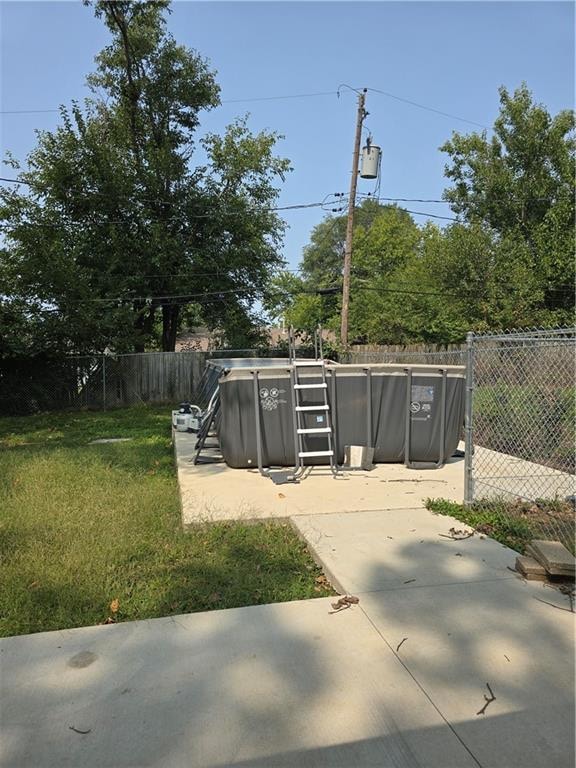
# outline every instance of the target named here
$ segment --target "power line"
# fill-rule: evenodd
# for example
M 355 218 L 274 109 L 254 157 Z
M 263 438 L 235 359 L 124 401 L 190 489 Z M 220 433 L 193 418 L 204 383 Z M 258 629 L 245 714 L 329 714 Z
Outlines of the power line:
M 4 110 L 0 111 L 0 114 L 5 115 L 32 114 L 57 113 L 61 111 L 58 109 L 29 109 L 27 110 Z
M 369 193 L 362 193 L 358 196 L 364 199 L 370 199 L 378 201 L 401 202 L 442 203 L 440 204 L 454 205 L 455 201 L 443 199 L 387 197 L 376 195 Z M 518 198 L 511 196 L 503 197 L 491 197 L 491 200 L 498 201 L 525 203 L 540 202 L 556 202 L 556 198 L 552 197 L 540 197 Z
M 369 192 L 360 192 L 357 196 L 364 200 L 375 200 L 376 202 L 401 203 L 439 203 L 443 205 L 453 205 L 455 201 L 426 197 L 385 197 L 381 195 L 373 195 Z M 343 198 L 348 196 L 343 193 L 334 193 L 331 195 L 327 195 L 322 202 L 287 206 L 284 208 L 275 208 L 271 210 L 290 210 L 300 208 L 317 208 L 323 205 L 332 205 L 333 203 L 326 198 L 337 197 L 337 202 L 341 203 Z M 525 200 L 508 196 L 504 198 L 490 198 L 495 201 L 499 200 L 508 202 L 527 203 L 552 203 L 556 200 L 551 197 L 530 197 Z M 91 197 L 110 197 L 103 192 L 92 192 L 89 197 L 68 197 L 67 200 L 74 199 L 89 202 Z M 0 175 L 0 180 L 12 184 L 24 184 L 31 187 L 31 183 L 22 179 L 10 179 Z M 170 201 L 159 198 L 152 200 L 149 198 L 138 198 L 138 201 L 151 202 L 163 202 L 170 203 Z
M 372 88 L 368 88 L 368 91 L 380 94 L 393 99 L 442 116 L 468 123 L 487 130 L 491 130 L 492 129 L 476 121 L 474 121 L 422 104 L 396 95 L 380 89 Z
M 320 91 L 304 93 L 275 95 L 221 100 L 220 105 L 239 103 L 261 102 L 332 96 L 340 96 L 340 90 L 345 87 L 354 92 L 358 93 L 359 89 L 353 88 L 343 83 L 336 90 L 328 91 Z M 369 87 L 367 90 L 406 104 L 452 119 L 467 123 L 490 131 L 491 128 L 476 121 L 453 114 L 397 95 L 381 89 Z M 0 115 L 39 114 L 58 113 L 61 109 L 39 109 L 5 110 L 0 111 Z
M 65 304 L 70 305 L 113 303 L 141 301 L 149 302 L 156 301 L 174 306 L 185 303 L 213 297 L 220 299 L 226 296 L 254 293 L 270 296 L 283 296 L 289 298 L 295 298 L 294 294 L 288 291 L 279 289 L 268 291 L 256 288 L 236 288 L 224 290 L 196 293 L 172 294 L 153 296 L 124 296 L 103 298 L 99 297 L 85 299 L 67 300 Z M 463 298 L 474 291 L 474 287 L 460 293 L 451 293 L 443 291 L 431 291 L 409 290 L 394 288 L 381 288 L 377 286 L 355 285 L 352 291 L 374 291 L 378 293 L 386 293 L 417 296 L 431 296 L 449 298 Z M 328 289 L 306 289 L 298 291 L 297 295 L 319 295 L 319 290 L 328 290 Z M 60 308 L 43 308 L 43 311 L 54 312 L 62 311 Z M 509 287 L 507 292 L 519 292 L 519 288 Z M 332 286 L 330 290 L 339 291 L 341 286 Z M 561 293 L 564 289 L 549 289 Z M 571 292 L 566 288 L 566 292 Z
M 312 203 L 296 204 L 257 209 L 257 213 L 310 209 L 319 207 L 327 212 L 337 212 L 342 209 L 332 208 L 328 211 L 325 206 L 340 205 L 346 201 L 346 195 L 342 193 L 329 193 L 320 201 Z M 92 192 L 87 196 L 71 195 L 58 202 L 65 203 L 75 202 L 89 203 L 94 197 L 110 199 L 110 194 L 99 192 Z M 160 198 L 142 198 L 138 197 L 133 202 L 140 203 L 144 202 L 160 204 L 173 205 L 173 201 Z M 8 183 L 21 184 L 32 187 L 32 183 L 22 179 L 14 179 L 0 176 L 0 181 Z M 154 217 L 146 216 L 147 221 L 160 221 L 164 222 L 175 221 L 183 221 L 182 217 Z M 186 214 L 185 220 L 192 219 L 209 218 L 213 216 L 213 212 L 202 214 Z M 110 219 L 103 222 L 87 222 L 87 223 L 124 224 L 133 224 L 133 221 L 117 220 Z M 237 215 L 245 215 L 251 211 L 241 210 L 220 209 L 217 211 Z M 86 223 L 85 220 L 77 223 Z M 329 200 L 332 196 L 335 200 Z
M 232 270 L 227 271 L 222 270 L 218 272 L 204 273 L 184 272 L 186 273 L 167 273 L 151 274 L 129 273 L 122 273 L 122 275 L 112 275 L 109 277 L 120 277 L 124 278 L 129 277 L 133 277 L 150 279 L 170 277 L 176 278 L 181 277 L 191 279 L 196 279 L 208 277 L 229 277 Z M 302 271 L 300 267 L 296 269 L 282 269 L 281 273 L 298 273 Z
M 79 299 L 69 299 L 64 302 L 67 304 L 89 304 L 112 303 L 141 301 L 145 302 L 150 301 L 168 302 L 174 300 L 187 300 L 191 301 L 208 297 L 220 297 L 226 295 L 233 295 L 251 293 L 273 295 L 277 294 L 280 295 L 292 296 L 290 292 L 281 290 L 277 290 L 269 292 L 258 288 L 253 287 L 251 288 L 240 288 L 194 293 L 136 296 L 131 295 L 112 297 L 98 297 Z M 316 294 L 314 290 L 305 291 L 300 291 L 300 293 Z M 57 308 L 53 309 L 46 308 L 46 311 L 59 311 Z
M 390 293 L 408 295 L 431 296 L 458 298 L 458 294 L 442 292 L 421 291 L 411 290 L 381 288 L 377 286 L 355 286 L 355 290 L 369 290 L 381 293 Z
M 289 99 L 308 98 L 312 97 L 329 96 L 337 95 L 337 91 L 324 91 L 322 92 L 318 92 L 283 95 L 277 95 L 261 97 L 255 97 L 223 100 L 219 103 L 223 104 L 251 102 L 267 101 Z
M 333 96 L 337 95 L 337 91 L 333 90 L 331 91 L 322 91 L 306 93 L 290 94 L 275 95 L 259 97 L 250 97 L 234 99 L 227 99 L 220 101 L 221 105 L 227 104 L 283 100 L 329 96 Z M 1 115 L 33 114 L 59 113 L 60 109 L 54 108 L 49 109 L 33 109 L 11 110 L 0 110 Z
M 360 279 L 370 279 L 372 276 L 368 271 L 357 269 L 352 271 L 354 276 Z M 569 288 L 543 288 L 541 289 L 548 292 L 569 293 L 573 294 L 573 290 Z M 474 284 L 467 290 L 474 291 L 480 286 L 485 286 L 485 280 L 481 281 L 469 281 Z M 445 283 L 446 287 L 457 290 L 462 288 L 462 285 L 457 283 Z M 521 290 L 517 287 L 509 284 L 501 284 L 499 285 L 507 290 Z M 395 281 L 395 284 L 402 286 L 410 286 L 412 283 L 401 281 Z
M 217 214 L 245 216 L 256 213 L 271 213 L 320 208 L 327 212 L 325 207 L 329 205 L 342 204 L 342 198 L 338 198 L 337 201 L 331 202 L 325 199 L 321 201 L 308 203 L 243 210 L 234 210 L 215 207 L 215 211 L 202 214 L 184 214 L 180 216 L 144 216 L 144 223 L 160 223 L 183 222 L 193 220 L 213 218 Z M 41 222 L 28 222 L 34 226 L 41 227 L 57 227 L 71 225 L 75 226 L 100 225 L 104 226 L 115 225 L 123 225 L 132 226 L 140 224 L 141 220 L 136 217 L 132 219 L 103 219 L 97 220 L 86 217 L 80 220 L 76 219 L 67 219 L 61 223 Z M 81 198 L 81 202 L 89 202 L 88 198 Z M 16 180 L 6 179 L 2 180 L 20 183 Z M 332 212 L 337 212 L 342 209 L 332 209 Z M 70 198 L 64 202 L 71 202 Z
M 459 218 L 440 215 L 435 214 L 427 212 L 415 211 L 407 209 L 402 209 L 404 210 L 412 215 L 423 216 L 438 219 L 451 221 L 456 222 L 460 222 Z
M 411 202 L 453 205 L 454 201 L 444 199 L 432 198 L 414 198 L 377 196 L 370 193 L 358 193 L 359 198 L 373 200 L 377 202 L 383 201 L 386 202 Z M 507 196 L 500 198 L 496 197 L 490 199 L 511 202 L 525 203 L 537 202 L 555 202 L 555 198 L 551 197 L 531 197 L 524 199 Z M 333 204 L 326 199 L 331 196 L 338 196 L 338 203 L 348 196 L 343 193 L 334 193 L 331 195 L 327 195 L 322 203 L 315 203 L 304 206 L 289 206 L 286 208 L 299 207 L 318 207 Z M 4 177 L 0 177 L 0 181 L 31 186 L 31 183 L 21 179 L 15 179 Z M 171 201 L 163 200 L 159 198 L 152 200 L 148 198 L 139 198 L 139 201 L 152 202 L 161 202 L 170 203 Z M 105 193 L 91 192 L 90 197 L 110 197 Z M 87 197 L 77 199 L 88 202 L 91 198 Z

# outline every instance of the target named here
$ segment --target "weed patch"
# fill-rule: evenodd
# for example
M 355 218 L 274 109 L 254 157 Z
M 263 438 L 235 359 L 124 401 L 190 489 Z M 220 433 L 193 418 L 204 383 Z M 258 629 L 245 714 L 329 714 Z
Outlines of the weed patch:
M 574 530 L 575 516 L 574 507 L 571 503 L 554 500 L 540 500 L 536 502 L 526 502 L 520 501 L 510 502 L 481 500 L 469 506 L 466 506 L 442 499 L 428 499 L 425 506 L 435 513 L 448 515 L 468 524 L 480 533 L 483 533 L 523 554 L 526 546 L 533 539 L 551 538 L 551 532 L 574 553 Z

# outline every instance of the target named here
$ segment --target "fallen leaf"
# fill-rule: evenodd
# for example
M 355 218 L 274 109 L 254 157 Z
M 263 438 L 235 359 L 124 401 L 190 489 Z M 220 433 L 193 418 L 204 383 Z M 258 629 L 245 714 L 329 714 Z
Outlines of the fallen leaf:
M 116 623 L 116 622 L 115 618 L 111 617 L 109 617 L 104 621 L 100 623 L 103 625 L 107 625 Z
M 281 493 L 278 493 L 278 497 L 281 498 L 286 498 L 285 494 Z
M 318 584 L 326 584 L 329 582 L 324 574 L 321 574 L 315 578 L 315 582 Z
M 111 603 L 110 604 L 110 609 L 113 614 L 117 613 L 119 609 L 119 603 L 118 599 L 113 599 Z
M 360 601 L 357 596 L 349 595 L 344 595 L 339 598 L 338 601 L 331 604 L 333 609 L 333 613 L 350 608 L 354 604 L 358 604 Z
M 29 586 L 29 588 L 34 588 L 39 586 L 40 582 L 38 581 L 33 581 Z

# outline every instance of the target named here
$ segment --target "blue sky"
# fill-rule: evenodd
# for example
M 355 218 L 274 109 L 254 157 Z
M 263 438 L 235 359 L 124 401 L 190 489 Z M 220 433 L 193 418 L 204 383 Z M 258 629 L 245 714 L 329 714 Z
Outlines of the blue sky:
M 334 94 L 341 83 L 378 89 L 490 127 L 498 113 L 498 87 L 502 84 L 512 90 L 525 80 L 537 100 L 554 113 L 574 103 L 574 5 L 567 2 L 214 2 L 175 2 L 168 26 L 178 40 L 205 55 L 217 71 L 224 101 L 329 91 L 329 96 L 229 103 L 205 115 L 201 131 L 221 131 L 235 116 L 249 112 L 251 129 L 273 128 L 286 136 L 278 150 L 291 159 L 294 168 L 281 191 L 280 205 L 316 202 L 333 192 L 346 192 L 349 186 L 355 116 L 355 94 L 343 89 L 340 99 Z M 1 2 L 0 7 L 0 110 L 50 110 L 86 95 L 85 76 L 94 68 L 93 57 L 109 40 L 106 29 L 81 2 Z M 368 126 L 383 151 L 381 196 L 439 199 L 444 188 L 443 167 L 446 159 L 437 149 L 454 131 L 467 132 L 481 128 L 430 112 L 377 93 L 367 93 Z M 21 161 L 35 144 L 35 129 L 51 129 L 57 125 L 58 115 L 50 112 L 0 115 L 0 148 L 2 156 L 8 149 Z M 284 254 L 291 267 L 296 266 L 313 226 L 322 220 L 323 212 L 313 209 L 286 213 L 290 228 L 286 235 Z M 405 205 L 413 210 L 450 215 L 447 205 L 415 203 Z M 374 190 L 374 182 L 360 181 L 359 192 Z M 11 170 L 3 166 L 1 175 L 10 176 Z

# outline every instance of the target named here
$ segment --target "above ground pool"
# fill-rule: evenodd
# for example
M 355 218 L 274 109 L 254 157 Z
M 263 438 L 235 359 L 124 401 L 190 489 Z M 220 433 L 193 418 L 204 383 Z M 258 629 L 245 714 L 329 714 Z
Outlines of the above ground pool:
M 456 450 L 463 427 L 465 395 L 465 366 L 400 365 L 392 364 L 339 365 L 326 361 L 325 368 L 328 400 L 332 422 L 333 441 L 338 465 L 343 463 L 346 445 L 374 447 L 374 462 L 402 462 L 410 466 L 415 464 L 441 466 Z M 279 364 L 268 360 L 262 367 L 246 360 L 246 367 L 222 367 L 219 379 L 220 407 L 217 428 L 222 455 L 228 465 L 237 468 L 257 467 L 259 442 L 261 463 L 263 467 L 294 466 L 296 451 L 292 367 L 288 364 Z M 322 412 L 311 410 L 303 415 L 306 427 L 321 427 L 326 418 Z M 313 434 L 304 436 L 306 451 L 315 452 L 325 447 L 325 440 Z M 318 389 L 309 389 L 301 397 L 300 404 L 318 405 L 324 396 Z M 318 373 L 299 371 L 299 381 L 318 381 Z M 304 462 L 312 464 L 326 463 L 328 459 L 312 458 Z

